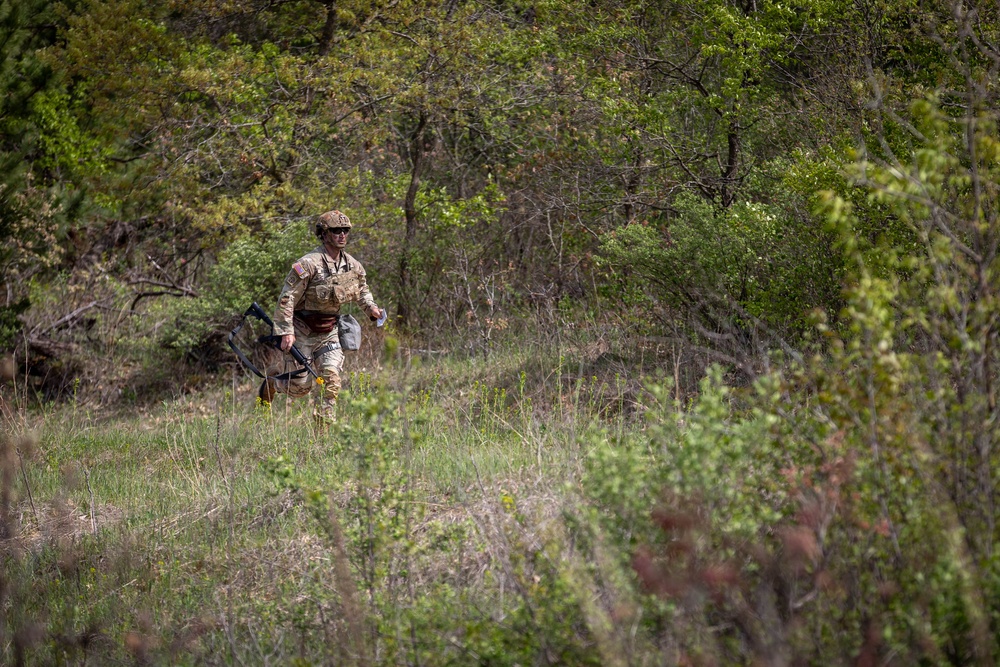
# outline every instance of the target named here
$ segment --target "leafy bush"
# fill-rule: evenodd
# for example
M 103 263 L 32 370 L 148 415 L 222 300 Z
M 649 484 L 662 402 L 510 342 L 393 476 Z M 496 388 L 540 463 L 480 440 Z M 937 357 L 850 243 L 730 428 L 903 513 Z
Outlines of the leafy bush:
M 173 315 L 173 323 L 163 331 L 161 340 L 165 345 L 186 350 L 200 346 L 233 322 L 235 316 L 242 314 L 253 301 L 257 301 L 268 313 L 272 310 L 281 288 L 281 283 L 292 263 L 317 243 L 307 223 L 302 222 L 266 233 L 261 237 L 244 236 L 233 241 L 220 256 L 217 263 L 210 268 L 198 298 L 176 301 L 165 306 L 166 310 Z
M 955 117 L 933 99 L 915 102 L 911 110 L 914 149 L 910 155 L 858 165 L 858 180 L 873 196 L 863 207 L 831 194 L 825 208 L 851 278 L 838 328 L 821 323 L 826 352 L 759 377 L 753 391 L 725 389 L 717 373 L 688 410 L 654 408 L 646 445 L 597 449 L 584 484 L 598 522 L 619 548 L 639 535 L 648 541 L 633 552 L 633 567 L 645 590 L 668 606 L 648 605 L 650 641 L 725 663 L 798 659 L 807 662 L 897 660 L 907 664 L 993 664 L 999 651 L 995 637 L 997 528 L 991 517 L 997 471 L 994 388 L 997 358 L 991 350 L 997 316 L 992 258 L 996 256 L 997 126 L 990 118 Z M 698 238 L 686 244 L 722 289 L 732 289 L 716 250 L 734 242 Z M 641 230 L 617 249 L 641 258 L 673 259 L 676 276 L 681 266 Z M 888 218 L 901 226 L 880 235 L 868 233 Z M 665 490 L 642 517 L 654 483 Z
M 752 328 L 758 321 L 782 336 L 800 337 L 808 328 L 809 313 L 818 308 L 831 312 L 839 311 L 842 264 L 837 253 L 832 252 L 834 238 L 810 212 L 809 194 L 800 193 L 804 176 L 813 161 L 801 155 L 798 165 L 771 164 L 769 178 L 761 180 L 749 197 L 721 210 L 691 193 L 682 194 L 673 203 L 674 215 L 668 219 L 628 225 L 606 236 L 601 246 L 605 265 L 616 281 L 619 297 L 630 303 L 643 303 L 667 310 L 675 317 L 693 316 L 705 330 L 719 332 L 730 318 L 741 327 Z

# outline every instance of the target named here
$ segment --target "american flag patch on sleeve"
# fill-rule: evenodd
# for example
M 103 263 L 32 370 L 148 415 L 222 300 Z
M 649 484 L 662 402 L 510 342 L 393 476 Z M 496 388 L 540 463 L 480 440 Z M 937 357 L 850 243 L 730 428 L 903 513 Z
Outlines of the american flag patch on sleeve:
M 303 278 L 306 276 L 306 271 L 299 261 L 292 265 L 292 268 L 301 280 Z

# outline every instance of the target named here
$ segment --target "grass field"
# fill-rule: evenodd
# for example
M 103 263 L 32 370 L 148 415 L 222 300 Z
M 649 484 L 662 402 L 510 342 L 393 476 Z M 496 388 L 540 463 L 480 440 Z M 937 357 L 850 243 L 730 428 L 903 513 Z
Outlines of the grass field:
M 249 375 L 222 376 L 156 404 L 135 402 L 100 408 L 82 392 L 68 403 L 27 408 L 17 382 L 6 384 L 0 503 L 2 535 L 0 663 L 15 665 L 624 665 L 834 664 L 988 664 L 994 603 L 1000 596 L 994 561 L 975 562 L 962 537 L 960 506 L 940 491 L 914 397 L 861 358 L 839 368 L 818 357 L 813 368 L 791 366 L 739 384 L 714 367 L 694 389 L 664 351 L 604 339 L 578 329 L 542 343 L 494 348 L 490 354 L 399 350 L 380 357 L 374 344 L 350 361 L 336 426 L 321 432 L 313 427 L 310 402 L 277 399 L 269 411 L 256 404 L 256 381 Z
M 95 413 L 84 402 L 29 412 L 10 405 L 4 461 L 3 662 L 7 664 L 460 664 L 602 663 L 600 645 L 588 623 L 607 623 L 606 612 L 580 608 L 565 573 L 585 569 L 569 543 L 564 514 L 573 509 L 588 447 L 610 434 L 619 439 L 643 426 L 636 418 L 636 377 L 581 375 L 601 354 L 513 349 L 487 357 L 367 361 L 372 370 L 355 370 L 346 380 L 338 424 L 326 433 L 313 429 L 310 402 L 279 397 L 269 412 L 254 403 L 256 384 L 242 376 L 209 390 L 114 414 Z

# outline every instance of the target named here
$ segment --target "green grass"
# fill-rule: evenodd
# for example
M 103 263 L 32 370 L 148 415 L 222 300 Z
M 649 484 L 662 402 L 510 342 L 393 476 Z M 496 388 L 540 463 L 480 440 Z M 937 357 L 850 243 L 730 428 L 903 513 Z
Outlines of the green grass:
M 778 651 L 808 664 L 853 664 L 878 622 L 884 626 L 879 645 L 912 663 L 949 664 L 943 656 L 987 655 L 987 640 L 969 630 L 996 609 L 995 563 L 973 566 L 956 546 L 947 502 L 911 474 L 926 462 L 910 457 L 911 433 L 888 420 L 883 436 L 894 467 L 874 464 L 868 429 L 854 427 L 865 406 L 824 413 L 820 395 L 803 391 L 799 376 L 777 373 L 752 387 L 726 388 L 717 368 L 686 401 L 668 384 L 646 384 L 643 358 L 582 340 L 497 349 L 488 357 L 439 356 L 432 361 L 359 359 L 345 382 L 337 425 L 322 434 L 313 429 L 309 401 L 277 399 L 269 413 L 254 407 L 256 381 L 238 378 L 152 406 L 101 414 L 80 395 L 72 403 L 26 411 L 22 403 L 0 404 L 6 430 L 0 442 L 0 664 L 325 665 L 571 665 L 754 664 Z M 909 415 L 910 403 L 887 396 L 882 414 Z M 884 518 L 897 505 L 907 512 L 892 515 L 897 536 Z
M 561 397 L 542 396 L 544 383 L 526 374 L 527 352 L 511 353 L 484 360 L 442 359 L 440 364 L 390 364 L 377 376 L 358 372 L 345 382 L 339 425 L 323 435 L 313 431 L 309 401 L 278 398 L 269 414 L 254 406 L 251 382 L 190 395 L 135 414 L 101 416 L 73 404 L 22 417 L 8 428 L 11 445 L 30 432 L 36 445 L 8 469 L 12 483 L 3 569 L 7 609 L 0 650 L 4 663 L 127 664 L 136 660 L 161 664 L 322 663 L 393 663 L 408 653 L 461 662 L 478 652 L 505 651 L 504 643 L 529 631 L 522 620 L 466 642 L 448 633 L 523 614 L 524 595 L 511 595 L 513 582 L 526 574 L 511 571 L 510 555 L 520 547 L 494 542 L 525 531 L 512 514 L 531 511 L 550 519 L 559 512 L 558 488 L 579 475 L 581 451 L 575 435 L 600 418 L 575 392 Z M 538 411 L 539 404 L 562 405 L 563 415 Z

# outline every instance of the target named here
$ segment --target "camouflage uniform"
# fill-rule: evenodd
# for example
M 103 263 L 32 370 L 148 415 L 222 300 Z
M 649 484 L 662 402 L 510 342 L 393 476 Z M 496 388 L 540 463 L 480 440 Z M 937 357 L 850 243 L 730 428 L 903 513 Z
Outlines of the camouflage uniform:
M 335 322 L 331 331 L 316 331 L 307 323 L 308 319 L 325 316 L 338 316 L 343 303 L 359 302 L 366 310 L 376 304 L 367 285 L 365 269 L 354 257 L 341 250 L 339 261 L 335 263 L 321 244 L 294 263 L 284 283 L 273 318 L 275 335 L 295 334 L 295 346 L 311 361 L 314 369 L 324 380 L 314 416 L 321 422 L 334 420 L 336 400 L 341 386 L 340 376 L 345 358 L 339 344 L 338 329 Z M 307 374 L 295 378 L 275 382 L 274 391 L 293 397 L 306 396 L 312 388 L 313 378 Z

